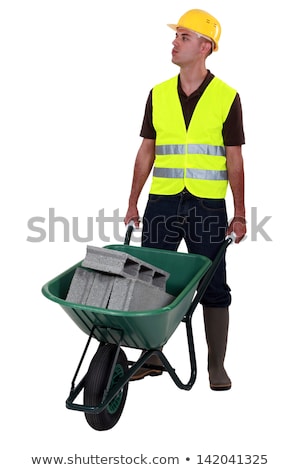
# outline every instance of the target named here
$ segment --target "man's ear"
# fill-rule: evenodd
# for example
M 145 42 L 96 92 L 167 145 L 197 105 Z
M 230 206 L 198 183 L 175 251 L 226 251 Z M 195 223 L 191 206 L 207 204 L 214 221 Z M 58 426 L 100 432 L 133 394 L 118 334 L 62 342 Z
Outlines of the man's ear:
M 207 40 L 202 40 L 200 50 L 201 54 L 205 55 L 205 57 L 206 57 L 212 53 L 212 47 L 213 47 L 211 42 Z

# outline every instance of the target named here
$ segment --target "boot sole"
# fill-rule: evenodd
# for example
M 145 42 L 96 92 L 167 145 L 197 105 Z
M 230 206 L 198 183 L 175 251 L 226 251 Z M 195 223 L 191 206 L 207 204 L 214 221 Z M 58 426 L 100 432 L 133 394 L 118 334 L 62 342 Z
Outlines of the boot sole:
M 226 391 L 231 389 L 231 384 L 227 384 L 229 385 L 220 386 L 210 385 L 211 390 L 216 391 Z
M 138 373 L 130 378 L 130 381 L 134 381 L 141 380 L 148 376 L 155 377 L 153 376 L 158 376 L 162 375 L 162 371 L 156 370 L 147 370 L 144 372 L 140 372 L 140 374 Z

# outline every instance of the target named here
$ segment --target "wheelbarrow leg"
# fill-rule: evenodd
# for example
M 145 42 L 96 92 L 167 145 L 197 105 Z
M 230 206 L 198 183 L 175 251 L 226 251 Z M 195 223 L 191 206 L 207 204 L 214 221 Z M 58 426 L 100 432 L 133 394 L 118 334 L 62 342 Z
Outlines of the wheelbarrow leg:
M 143 368 L 147 369 L 151 371 L 152 369 L 151 363 L 154 355 L 157 364 L 160 364 L 155 366 L 160 374 L 164 371 L 168 372 L 173 381 L 180 389 L 189 390 L 192 388 L 196 380 L 197 371 L 195 351 L 192 328 L 192 315 L 189 315 L 182 320 L 186 324 L 186 328 L 191 371 L 189 380 L 187 383 L 183 383 L 165 356 L 162 348 L 154 350 L 146 350 L 142 352 L 140 357 L 136 363 L 130 361 L 129 364 L 133 364 L 131 370 L 131 374 L 130 381 L 135 375 L 137 376 Z
M 192 327 L 192 315 L 187 315 L 189 316 L 185 317 L 183 321 L 186 323 L 186 329 L 189 352 L 191 374 L 190 378 L 189 383 L 191 387 L 193 386 L 196 380 L 197 370 L 196 359 L 194 343 Z

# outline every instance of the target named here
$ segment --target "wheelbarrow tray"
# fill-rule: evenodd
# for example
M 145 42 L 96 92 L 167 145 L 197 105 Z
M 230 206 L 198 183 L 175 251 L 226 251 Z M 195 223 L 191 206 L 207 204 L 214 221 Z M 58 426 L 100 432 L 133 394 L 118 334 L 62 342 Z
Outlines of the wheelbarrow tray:
M 170 273 L 165 290 L 175 297 L 172 303 L 159 309 L 138 311 L 124 311 L 107 309 L 72 303 L 65 300 L 76 268 L 81 266 L 82 261 L 56 277 L 43 286 L 42 291 L 45 297 L 59 304 L 82 331 L 89 335 L 93 332 L 93 336 L 99 340 L 107 343 L 118 344 L 122 346 L 141 349 L 159 349 L 166 343 L 186 314 L 190 306 L 196 290 L 199 283 L 212 264 L 210 259 L 200 255 L 126 245 L 110 245 L 105 248 L 127 253 Z

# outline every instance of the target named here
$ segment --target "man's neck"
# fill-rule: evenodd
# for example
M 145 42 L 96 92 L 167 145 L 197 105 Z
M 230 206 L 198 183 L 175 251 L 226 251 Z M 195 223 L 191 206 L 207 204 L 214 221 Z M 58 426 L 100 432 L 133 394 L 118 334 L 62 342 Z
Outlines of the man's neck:
M 181 68 L 180 73 L 180 77 L 181 87 L 187 96 L 190 96 L 193 92 L 199 88 L 199 87 L 203 82 L 207 76 L 208 72 L 208 71 L 205 67 L 198 70 L 190 70 Z

